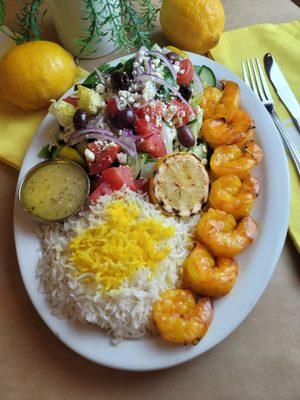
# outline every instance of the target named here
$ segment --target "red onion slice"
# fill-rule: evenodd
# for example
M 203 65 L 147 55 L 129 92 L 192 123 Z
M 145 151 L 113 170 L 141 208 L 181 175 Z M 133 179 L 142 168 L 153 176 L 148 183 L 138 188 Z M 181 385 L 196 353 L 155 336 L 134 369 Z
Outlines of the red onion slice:
M 204 90 L 203 84 L 202 83 L 196 71 L 194 71 L 193 82 L 194 80 L 194 96 L 197 96 L 201 94 Z
M 69 140 L 69 145 L 72 146 L 81 142 L 88 139 L 104 140 L 108 140 L 120 145 L 123 150 L 130 156 L 134 158 L 137 157 L 137 153 L 135 144 L 134 140 L 130 137 L 121 136 L 117 138 L 113 136 L 112 132 L 106 129 L 100 129 L 93 128 L 89 129 L 85 129 L 74 132 L 71 136 Z
M 192 112 L 194 112 L 192 108 L 188 102 L 187 102 L 176 88 L 163 79 L 155 75 L 151 74 L 139 74 L 136 78 L 136 80 L 139 80 L 143 82 L 148 81 L 150 80 L 167 88 L 184 103 L 189 107 Z
M 148 54 L 155 57 L 159 58 L 166 66 L 169 70 L 172 75 L 172 76 L 176 83 L 177 79 L 177 74 L 175 69 L 173 65 L 169 59 L 160 52 L 158 51 L 150 51 Z
M 150 57 L 146 62 L 145 65 L 145 70 L 147 74 L 151 74 L 152 72 L 152 65 Z

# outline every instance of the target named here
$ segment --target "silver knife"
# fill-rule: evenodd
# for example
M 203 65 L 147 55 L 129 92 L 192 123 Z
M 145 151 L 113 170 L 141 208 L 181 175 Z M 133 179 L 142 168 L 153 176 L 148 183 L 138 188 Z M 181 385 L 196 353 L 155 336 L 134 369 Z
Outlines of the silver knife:
M 276 62 L 270 53 L 266 53 L 264 57 L 264 64 L 267 75 L 275 89 L 278 95 L 290 113 L 298 130 L 300 131 L 300 106 L 287 81 Z

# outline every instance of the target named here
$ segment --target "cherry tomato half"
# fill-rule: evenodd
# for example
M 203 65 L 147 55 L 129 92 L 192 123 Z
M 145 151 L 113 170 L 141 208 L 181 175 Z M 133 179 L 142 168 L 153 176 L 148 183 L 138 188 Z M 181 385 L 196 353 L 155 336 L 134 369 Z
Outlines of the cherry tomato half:
M 120 152 L 121 148 L 119 145 L 115 144 L 103 149 L 101 145 L 96 142 L 88 144 L 88 149 L 93 152 L 95 157 L 93 161 L 87 160 L 87 162 L 89 169 L 89 175 L 93 175 L 98 174 L 114 164 L 117 154 Z
M 183 85 L 188 85 L 192 82 L 194 73 L 194 68 L 192 62 L 188 59 L 183 59 L 185 60 L 180 61 L 180 69 L 177 75 L 177 82 L 180 86 Z

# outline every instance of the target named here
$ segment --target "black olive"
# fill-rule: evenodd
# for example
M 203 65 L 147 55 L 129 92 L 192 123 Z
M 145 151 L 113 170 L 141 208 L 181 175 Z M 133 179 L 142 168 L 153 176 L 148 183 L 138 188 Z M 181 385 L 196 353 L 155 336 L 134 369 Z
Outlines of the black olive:
M 115 113 L 113 118 L 111 118 L 111 122 L 116 128 L 120 129 L 129 128 L 133 127 L 133 126 L 135 119 L 135 115 L 131 108 L 127 107 L 121 110 L 117 109 Z
M 125 72 L 121 71 L 117 71 L 111 74 L 111 80 L 112 86 L 116 89 L 122 90 L 126 90 L 129 88 L 130 80 L 129 75 Z
M 88 122 L 88 115 L 86 111 L 82 109 L 77 109 L 73 117 L 73 124 L 76 130 L 77 129 L 83 129 L 87 126 Z
M 173 63 L 177 62 L 175 61 L 180 61 L 181 59 L 181 58 L 177 53 L 173 52 L 170 52 L 166 54 L 166 57 Z
M 188 102 L 192 95 L 192 90 L 190 86 L 188 85 L 181 85 L 179 89 L 179 91 L 184 99 Z
M 181 145 L 187 148 L 193 147 L 195 144 L 195 138 L 188 126 L 185 125 L 180 127 L 177 130 L 177 136 L 179 141 Z

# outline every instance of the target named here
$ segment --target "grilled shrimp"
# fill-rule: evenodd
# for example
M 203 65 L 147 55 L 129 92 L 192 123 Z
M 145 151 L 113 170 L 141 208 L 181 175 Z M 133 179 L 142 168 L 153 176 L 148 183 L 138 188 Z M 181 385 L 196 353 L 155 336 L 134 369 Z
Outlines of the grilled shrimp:
M 250 141 L 241 149 L 236 145 L 228 145 L 230 146 L 223 145 L 216 148 L 211 158 L 210 164 L 212 172 L 214 177 L 218 177 L 230 174 L 236 175 L 242 179 L 246 178 L 252 171 L 255 166 L 261 161 L 263 157 L 263 153 L 261 149 L 254 141 Z
M 249 115 L 246 111 L 237 108 L 234 112 L 232 117 L 228 123 L 225 119 L 205 119 L 202 124 L 201 131 L 202 135 L 204 138 L 212 148 L 216 148 L 218 146 L 224 144 L 229 145 L 241 142 L 248 138 L 248 140 L 254 125 L 253 121 Z
M 234 81 L 220 80 L 223 87 L 223 92 L 221 100 L 216 106 L 215 110 L 214 119 L 220 119 L 220 118 L 224 119 L 228 122 L 232 120 L 237 109 L 238 109 L 240 101 L 240 90 L 238 85 Z
M 196 344 L 206 333 L 209 327 L 213 317 L 213 306 L 212 301 L 208 298 L 202 296 L 197 303 L 193 294 L 190 290 L 176 289 L 166 291 L 162 294 L 160 299 L 154 303 L 153 310 L 153 318 L 155 323 L 162 338 L 169 342 L 181 344 Z
M 258 196 L 260 188 L 259 179 L 253 176 L 249 176 L 242 180 L 236 175 L 226 175 L 219 178 L 212 183 L 209 199 L 211 206 L 216 209 L 224 211 L 233 215 L 237 219 L 248 216 L 253 206 L 254 201 Z
M 215 118 L 215 112 L 217 104 L 221 101 L 223 95 L 222 91 L 214 87 L 207 87 L 204 91 L 200 104 L 204 112 L 203 117 L 204 119 L 211 118 Z
M 203 215 L 197 225 L 195 235 L 198 240 L 203 243 L 208 250 L 215 256 L 222 257 L 232 257 L 238 254 L 246 247 L 253 242 L 257 234 L 257 227 L 256 223 L 252 217 L 248 216 L 241 219 L 237 225 L 234 216 L 223 211 L 222 211 L 209 208 L 208 212 Z
M 213 87 L 209 87 L 204 90 L 203 96 L 200 104 L 204 111 L 204 119 L 224 119 L 229 122 L 233 117 L 236 110 L 239 106 L 240 98 L 240 90 L 238 86 L 235 82 L 230 81 L 222 80 L 223 91 Z
M 184 262 L 182 278 L 184 287 L 189 288 L 194 292 L 200 295 L 215 297 L 220 297 L 226 295 L 232 288 L 237 278 L 239 268 L 238 264 L 233 258 L 225 257 L 220 257 L 214 258 L 210 252 L 205 247 L 205 246 L 199 243 Z

